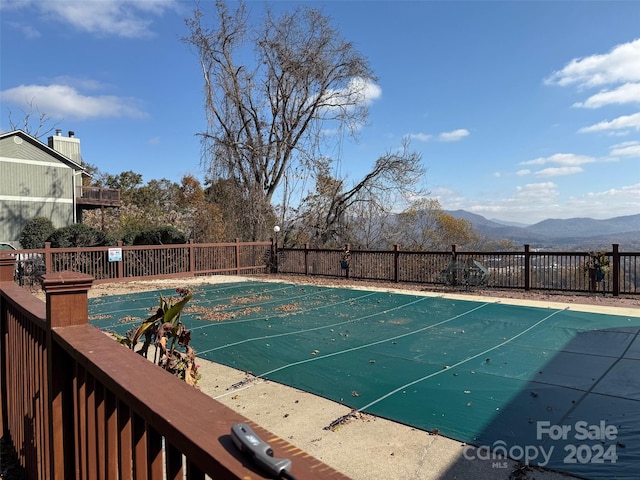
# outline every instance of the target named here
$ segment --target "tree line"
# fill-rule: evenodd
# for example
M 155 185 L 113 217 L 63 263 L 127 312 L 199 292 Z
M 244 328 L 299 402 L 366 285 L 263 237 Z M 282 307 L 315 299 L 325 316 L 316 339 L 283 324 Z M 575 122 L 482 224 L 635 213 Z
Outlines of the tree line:
M 117 175 L 94 173 L 94 186 L 120 189 L 122 207 L 88 211 L 83 216 L 83 223 L 127 244 L 134 244 L 141 240 L 140 233 L 161 228 L 177 230 L 181 235 L 171 236 L 171 243 L 192 240 L 197 243 L 213 243 L 239 240 L 244 241 L 267 240 L 273 236 L 272 226 L 282 225 L 281 245 L 288 247 L 301 247 L 307 244 L 314 248 L 339 248 L 349 243 L 353 249 L 389 249 L 397 243 L 410 250 L 448 250 L 453 243 L 466 250 L 511 250 L 516 247 L 509 241 L 488 241 L 475 231 L 470 222 L 447 214 L 436 199 L 417 199 L 399 213 L 375 207 L 375 203 L 350 204 L 349 200 L 331 178 L 325 179 L 313 193 L 303 200 L 296 210 L 301 213 L 288 223 L 278 223 L 277 208 L 272 209 L 265 223 L 271 227 L 262 238 L 255 238 L 250 227 L 252 216 L 242 214 L 254 208 L 251 202 L 243 197 L 226 181 L 202 185 L 198 179 L 190 175 L 184 176 L 178 184 L 166 178 L 143 183 L 141 174 L 128 171 Z M 154 243 L 148 233 L 144 242 Z M 334 222 L 335 217 L 340 217 L 340 222 Z

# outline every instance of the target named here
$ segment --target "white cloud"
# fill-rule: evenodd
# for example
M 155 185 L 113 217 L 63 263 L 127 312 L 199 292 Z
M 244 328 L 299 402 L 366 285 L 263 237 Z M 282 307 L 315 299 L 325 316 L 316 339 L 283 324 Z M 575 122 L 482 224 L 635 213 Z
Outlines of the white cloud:
M 138 101 L 134 99 L 107 95 L 90 96 L 82 94 L 75 88 L 68 85 L 57 84 L 49 85 L 23 85 L 6 90 L 0 91 L 0 97 L 3 103 L 12 103 L 20 105 L 36 105 L 39 111 L 45 112 L 53 118 L 72 118 L 79 119 L 113 117 L 145 118 L 147 114 L 137 106 Z
M 591 192 L 587 194 L 588 197 L 595 198 L 603 197 L 614 198 L 631 202 L 638 208 L 638 198 L 640 198 L 640 183 L 630 185 L 599 192 Z
M 382 94 L 382 90 L 380 86 L 375 83 L 371 81 L 359 78 L 350 80 L 350 88 L 353 92 L 357 92 L 358 98 L 358 103 L 363 103 L 368 104 L 380 98 Z
M 51 79 L 52 84 L 64 85 L 72 87 L 79 90 L 90 91 L 99 91 L 105 89 L 105 84 L 100 82 L 96 80 L 85 78 L 79 78 L 67 76 L 58 76 Z
M 619 105 L 640 103 L 640 38 L 617 46 L 609 52 L 571 60 L 566 66 L 545 79 L 545 83 L 563 86 L 576 85 L 581 89 L 609 85 L 617 85 L 612 89 L 605 89 L 592 95 L 582 102 L 576 102 L 572 106 L 593 109 L 608 105 Z M 624 135 L 629 133 L 629 129 L 640 130 L 640 113 L 631 115 L 622 116 L 610 121 L 604 121 L 580 129 L 579 133 L 606 131 L 610 135 Z
M 591 96 L 584 102 L 578 102 L 573 105 L 575 107 L 590 108 L 595 109 L 606 105 L 617 104 L 640 103 L 640 83 L 627 83 L 613 90 L 605 90 Z
M 451 142 L 458 141 L 469 135 L 471 133 L 465 129 L 458 129 L 453 131 L 440 133 L 439 136 L 439 140 L 443 142 Z
M 343 110 L 351 111 L 360 107 L 369 105 L 375 100 L 381 97 L 382 93 L 381 87 L 368 79 L 359 78 L 355 78 L 350 80 L 347 86 L 339 89 L 330 89 L 326 91 L 321 99 L 321 113 L 331 116 L 339 116 L 343 114 Z M 358 129 L 363 126 L 361 123 L 352 125 L 352 127 Z M 318 95 L 308 100 L 309 103 L 318 100 Z M 324 133 L 328 133 L 327 129 Z
M 520 165 L 536 165 L 555 164 L 563 166 L 575 166 L 590 163 L 594 163 L 596 159 L 589 156 L 572 154 L 559 153 L 546 157 L 540 157 L 528 161 L 520 162 Z
M 33 7 L 38 9 L 49 21 L 53 20 L 70 25 L 79 30 L 94 34 L 105 35 L 111 35 L 129 38 L 148 37 L 153 35 L 150 27 L 153 22 L 149 15 L 159 16 L 170 10 L 178 11 L 180 7 L 177 0 L 120 0 L 98 1 L 76 0 L 54 1 L 26 0 L 19 3 L 15 8 Z
M 558 202 L 559 192 L 556 184 L 552 182 L 542 182 L 517 186 L 514 192 L 509 197 L 487 199 L 481 202 L 470 202 L 464 199 L 459 200 L 457 207 L 483 215 L 496 216 L 505 220 L 533 223 L 539 219 L 548 218 L 550 211 L 558 208 Z M 450 204 L 447 200 L 445 208 L 450 209 Z
M 625 142 L 625 143 L 614 145 L 611 150 L 610 153 L 611 156 L 636 157 L 640 157 L 640 142 Z
M 611 218 L 614 210 L 616 215 L 632 215 L 638 213 L 638 198 L 640 198 L 640 183 L 613 188 L 604 191 L 573 195 L 562 194 L 556 183 L 548 181 L 517 186 L 514 190 L 489 193 L 483 198 L 473 200 L 454 192 L 443 191 L 439 199 L 444 209 L 449 210 L 462 209 L 483 215 L 487 218 L 497 218 L 507 221 L 513 221 L 531 224 L 549 218 L 574 218 L 578 217 Z
M 326 91 L 323 98 L 324 102 L 327 107 L 350 105 L 366 105 L 381 97 L 382 93 L 381 87 L 368 79 L 358 78 L 352 78 L 347 86 L 341 89 L 333 89 Z
M 436 135 L 436 139 L 441 142 L 453 142 L 458 141 L 471 134 L 467 129 L 458 129 L 453 131 L 447 132 L 442 132 Z M 422 142 L 427 142 L 434 139 L 434 135 L 426 133 L 414 133 L 405 135 L 410 139 Z
M 640 130 L 640 112 L 630 115 L 621 116 L 610 121 L 603 121 L 588 127 L 581 128 L 578 132 L 583 133 L 616 130 L 626 130 L 631 129 Z
M 640 81 L 640 38 L 633 41 L 616 46 L 607 54 L 598 54 L 583 58 L 577 58 L 570 61 L 564 68 L 555 72 L 544 81 L 548 84 L 555 84 L 563 86 L 575 84 L 581 87 L 592 87 L 601 85 L 634 82 Z
M 432 135 L 424 133 L 416 133 L 414 134 L 408 134 L 407 136 L 410 140 L 414 140 L 422 142 L 426 142 L 429 141 L 432 137 Z
M 544 168 L 536 171 L 528 169 L 523 169 L 516 172 L 516 175 L 521 176 L 532 174 L 539 177 L 551 177 L 571 175 L 583 172 L 581 165 L 592 163 L 597 161 L 594 157 L 572 154 L 559 153 L 546 157 L 540 157 L 528 161 L 520 162 L 520 165 L 533 165 L 542 166 L 551 164 L 560 166 Z
M 576 166 L 568 166 L 564 167 L 551 167 L 536 171 L 535 174 L 536 176 L 547 177 L 553 177 L 560 176 L 571 175 L 583 172 L 582 167 Z
M 542 183 L 537 183 L 527 184 L 523 186 L 517 186 L 515 195 L 519 200 L 526 199 L 543 199 L 546 201 L 558 196 L 557 185 L 552 182 L 544 182 Z

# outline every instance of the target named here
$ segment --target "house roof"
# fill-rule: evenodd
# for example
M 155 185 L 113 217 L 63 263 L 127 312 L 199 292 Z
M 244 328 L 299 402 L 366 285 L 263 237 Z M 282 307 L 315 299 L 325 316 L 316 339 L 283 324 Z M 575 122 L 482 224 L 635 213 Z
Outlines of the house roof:
M 72 160 L 66 156 L 45 144 L 36 138 L 21 130 L 15 130 L 0 134 L 0 140 L 15 136 L 19 137 L 45 152 L 52 157 L 56 158 L 59 161 L 67 165 L 72 169 L 81 171 L 83 175 L 91 177 L 84 166 Z

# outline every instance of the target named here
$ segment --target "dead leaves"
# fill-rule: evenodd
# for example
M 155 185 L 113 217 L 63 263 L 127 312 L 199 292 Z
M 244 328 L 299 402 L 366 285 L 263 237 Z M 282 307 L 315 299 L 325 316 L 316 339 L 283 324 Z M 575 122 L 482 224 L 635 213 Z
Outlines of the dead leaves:
M 293 304 L 288 304 L 282 305 L 275 307 L 275 310 L 280 311 L 295 311 L 300 309 L 300 308 L 299 304 L 295 303 L 291 303 Z
M 323 427 L 324 430 L 337 431 L 340 427 L 345 425 L 355 420 L 371 421 L 373 417 L 370 415 L 360 412 L 353 408 L 349 413 L 338 418 L 332 422 L 327 426 Z
M 221 311 L 229 306 L 225 305 L 219 305 L 217 306 L 208 308 L 200 306 L 191 306 L 185 309 L 183 312 L 193 314 L 198 320 L 216 321 L 214 322 L 229 320 L 241 316 L 249 315 L 249 314 L 261 311 L 262 307 L 257 307 L 247 308 L 233 312 Z

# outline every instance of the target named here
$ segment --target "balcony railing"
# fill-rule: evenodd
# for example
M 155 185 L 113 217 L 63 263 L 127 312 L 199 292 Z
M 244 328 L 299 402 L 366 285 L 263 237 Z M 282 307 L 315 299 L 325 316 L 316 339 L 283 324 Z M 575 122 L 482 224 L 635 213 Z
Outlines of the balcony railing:
M 121 205 L 120 190 L 118 189 L 105 188 L 92 186 L 82 186 L 77 189 L 76 203 L 81 206 L 94 207 L 104 206 L 107 207 L 116 207 Z

